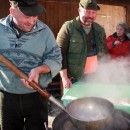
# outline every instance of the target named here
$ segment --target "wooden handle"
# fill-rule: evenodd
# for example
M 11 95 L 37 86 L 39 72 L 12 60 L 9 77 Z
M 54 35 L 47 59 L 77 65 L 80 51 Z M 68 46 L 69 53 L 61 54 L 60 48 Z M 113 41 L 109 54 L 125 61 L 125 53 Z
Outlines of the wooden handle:
M 22 79 L 24 79 L 28 81 L 28 76 L 25 74 L 12 63 L 1 54 L 0 55 L 0 62 L 1 62 L 5 65 L 19 77 Z M 30 84 L 29 85 L 37 91 L 43 96 L 47 99 L 49 99 L 50 95 L 51 96 L 47 91 L 41 89 L 43 88 L 35 82 L 33 81 L 28 83 Z

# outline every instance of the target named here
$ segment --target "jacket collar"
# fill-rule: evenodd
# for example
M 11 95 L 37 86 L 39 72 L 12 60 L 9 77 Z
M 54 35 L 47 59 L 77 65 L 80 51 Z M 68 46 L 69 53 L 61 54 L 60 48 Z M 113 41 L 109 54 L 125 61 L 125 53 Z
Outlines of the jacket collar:
M 124 38 L 124 42 L 125 41 L 129 40 L 128 36 L 125 34 Z M 114 34 L 113 32 L 113 37 L 116 38 L 118 38 L 116 31 Z

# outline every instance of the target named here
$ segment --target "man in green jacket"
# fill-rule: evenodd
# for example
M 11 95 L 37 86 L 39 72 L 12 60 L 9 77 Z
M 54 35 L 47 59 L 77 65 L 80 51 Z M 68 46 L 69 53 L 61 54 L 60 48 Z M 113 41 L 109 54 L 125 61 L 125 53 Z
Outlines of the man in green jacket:
M 106 36 L 104 28 L 102 27 L 98 24 L 94 22 L 96 18 L 97 12 L 97 10 L 100 10 L 100 8 L 97 4 L 95 0 L 80 0 L 79 4 L 78 13 L 79 11 L 79 16 L 72 20 L 65 22 L 61 28 L 58 34 L 57 38 L 57 42 L 62 52 L 63 60 L 62 64 L 63 64 L 62 70 L 60 72 L 61 77 L 64 88 L 69 88 L 72 84 L 73 81 L 78 81 L 84 77 L 84 76 L 89 74 L 95 72 L 98 59 L 100 57 L 106 53 L 107 53 L 106 40 Z

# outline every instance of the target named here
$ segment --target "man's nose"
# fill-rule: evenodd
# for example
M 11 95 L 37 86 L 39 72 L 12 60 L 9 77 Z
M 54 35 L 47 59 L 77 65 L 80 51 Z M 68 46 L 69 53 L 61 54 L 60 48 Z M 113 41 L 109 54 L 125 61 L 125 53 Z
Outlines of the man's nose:
M 36 20 L 36 18 L 34 17 L 30 17 L 29 19 L 29 23 L 32 24 L 34 24 Z
M 89 12 L 89 17 L 92 17 L 93 16 L 92 12 Z

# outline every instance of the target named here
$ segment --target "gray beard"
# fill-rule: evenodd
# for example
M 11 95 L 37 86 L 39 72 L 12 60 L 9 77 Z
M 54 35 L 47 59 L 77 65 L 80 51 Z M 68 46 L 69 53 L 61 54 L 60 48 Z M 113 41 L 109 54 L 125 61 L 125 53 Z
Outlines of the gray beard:
M 86 22 L 83 23 L 87 26 L 91 26 L 91 24 L 90 23 L 86 21 Z

